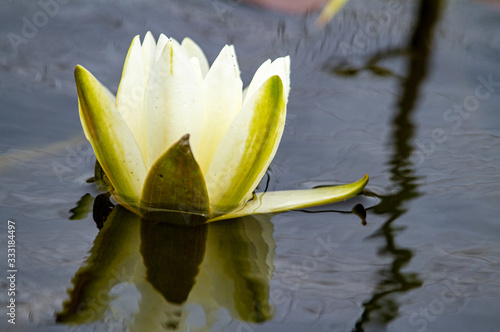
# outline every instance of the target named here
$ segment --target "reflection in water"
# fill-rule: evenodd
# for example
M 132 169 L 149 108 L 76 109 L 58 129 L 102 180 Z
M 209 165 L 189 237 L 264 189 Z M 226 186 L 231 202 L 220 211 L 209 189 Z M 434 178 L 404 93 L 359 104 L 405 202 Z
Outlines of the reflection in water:
M 329 209 L 327 210 L 317 210 L 313 211 L 304 209 L 295 210 L 307 213 L 331 213 L 352 214 L 356 215 L 361 220 L 361 224 L 364 226 L 368 225 L 367 224 L 366 217 L 366 211 L 365 207 L 361 204 L 357 203 L 351 210 L 352 211 L 334 210 Z
M 137 217 L 121 206 L 117 206 L 112 212 L 104 226 L 94 241 L 89 257 L 81 268 L 77 272 L 72 280 L 74 286 L 70 293 L 70 299 L 64 303 L 62 312 L 57 315 L 57 322 L 70 322 L 74 324 L 90 323 L 104 318 L 104 314 L 112 298 L 110 294 L 111 289 L 121 283 L 130 281 L 139 259 L 139 221 Z
M 94 203 L 94 198 L 91 194 L 87 193 L 83 195 L 77 203 L 76 207 L 75 207 L 68 212 L 72 215 L 68 218 L 71 220 L 81 220 L 87 218 L 88 214 L 92 211 L 92 207 Z
M 88 259 L 72 279 L 73 289 L 69 291 L 69 298 L 63 305 L 62 311 L 57 314 L 57 322 L 72 324 L 90 324 L 97 321 L 117 320 L 116 311 L 112 303 L 120 294 L 120 288 L 127 284 L 133 285 L 140 295 L 138 307 L 132 314 L 122 314 L 118 321 L 132 331 L 184 330 L 189 327 L 186 305 L 196 304 L 202 307 L 205 313 L 205 322 L 199 330 L 209 330 L 221 308 L 225 308 L 234 319 L 252 322 L 261 322 L 270 318 L 272 310 L 269 303 L 269 284 L 273 270 L 274 244 L 272 236 L 273 228 L 268 216 L 262 215 L 224 221 L 197 227 L 183 227 L 172 224 L 144 220 L 118 205 L 112 211 L 95 240 Z M 99 215 L 96 222 L 101 221 Z
M 353 330 L 358 331 L 363 331 L 366 324 L 371 323 L 385 325 L 391 321 L 398 315 L 399 304 L 391 295 L 398 292 L 405 292 L 422 285 L 416 274 L 401 272 L 402 268 L 409 263 L 413 255 L 410 249 L 398 247 L 395 240 L 396 233 L 403 228 L 392 226 L 393 222 L 403 215 L 407 211 L 403 204 L 419 195 L 411 159 L 412 151 L 411 140 L 414 135 L 414 126 L 411 121 L 411 115 L 419 95 L 420 86 L 426 77 L 433 31 L 435 25 L 439 17 L 442 1 L 438 0 L 421 0 L 415 28 L 409 44 L 407 52 L 391 50 L 386 56 L 393 56 L 397 54 L 409 54 L 408 72 L 403 82 L 401 95 L 398 105 L 398 112 L 393 119 L 394 129 L 393 137 L 394 149 L 390 162 L 391 179 L 395 185 L 393 193 L 380 197 L 382 202 L 372 209 L 376 214 L 389 215 L 387 220 L 373 237 L 382 237 L 385 241 L 385 246 L 379 249 L 379 254 L 388 255 L 393 258 L 392 264 L 387 268 L 382 269 L 379 273 L 382 279 L 377 286 L 375 292 L 369 300 L 363 303 L 364 310 Z M 370 66 L 377 61 L 384 58 L 384 54 L 377 54 L 369 61 Z
M 199 288 L 209 292 L 204 299 L 213 298 L 222 306 L 226 307 L 232 316 L 244 321 L 255 322 L 262 322 L 270 318 L 272 310 L 269 303 L 269 283 L 271 279 L 274 267 L 273 263 L 275 244 L 272 236 L 273 228 L 269 215 L 256 215 L 254 216 L 209 224 L 207 254 L 202 266 L 202 272 L 207 276 L 200 280 Z
M 97 229 L 102 229 L 104 223 L 107 219 L 111 213 L 114 207 L 110 200 L 110 193 L 103 193 L 96 196 L 94 202 L 92 212 L 93 218 L 96 223 Z
M 361 220 L 362 225 L 365 226 L 367 225 L 366 216 L 366 210 L 362 204 L 357 204 L 353 207 L 352 212 L 352 213 L 359 217 Z
M 189 294 L 195 283 L 195 279 L 199 272 L 199 267 L 205 255 L 205 246 L 207 238 L 207 225 L 193 227 L 186 232 L 185 227 L 158 222 L 143 222 L 141 225 L 141 253 L 146 271 L 146 278 L 157 291 L 162 294 L 167 301 L 176 304 L 183 304 L 187 299 Z M 174 266 L 175 270 L 171 271 Z

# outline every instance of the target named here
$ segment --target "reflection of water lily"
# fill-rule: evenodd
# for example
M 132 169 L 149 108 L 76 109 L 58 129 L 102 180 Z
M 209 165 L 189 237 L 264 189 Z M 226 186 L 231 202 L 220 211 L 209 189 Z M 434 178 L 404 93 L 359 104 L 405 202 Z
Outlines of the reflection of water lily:
M 171 330 L 210 330 L 218 318 L 222 308 L 226 309 L 234 319 L 247 322 L 260 322 L 271 318 L 271 307 L 269 302 L 270 282 L 272 276 L 274 251 L 273 228 L 268 215 L 250 216 L 235 220 L 188 228 L 161 222 L 141 221 L 140 217 L 120 206 L 116 205 L 95 240 L 88 258 L 72 279 L 73 288 L 69 292 L 69 297 L 56 317 L 58 322 L 69 324 L 109 324 L 114 321 L 114 328 L 109 330 L 122 330 L 126 324 L 130 331 L 163 331 L 167 325 Z M 187 318 L 192 315 L 199 322 L 200 312 L 191 310 L 195 306 L 200 306 L 204 310 L 205 322 L 202 327 L 189 323 Z M 130 297 L 136 289 L 138 305 Z M 183 218 L 178 214 L 173 217 Z
M 289 57 L 265 62 L 257 71 L 248 88 L 244 92 L 233 46 L 225 46 L 211 67 L 201 49 L 189 38 L 180 43 L 161 35 L 157 44 L 149 32 L 141 45 L 139 37 L 134 38 L 126 59 L 122 77 L 116 98 L 83 67 L 77 65 L 75 72 L 83 128 L 112 187 L 116 199 L 130 209 L 142 215 L 153 216 L 160 211 L 180 211 L 202 216 L 202 221 L 233 218 L 250 214 L 275 212 L 335 202 L 359 193 L 368 181 L 367 176 L 355 183 L 344 186 L 260 194 L 253 196 L 253 192 L 269 166 L 276 152 L 284 128 L 289 87 Z

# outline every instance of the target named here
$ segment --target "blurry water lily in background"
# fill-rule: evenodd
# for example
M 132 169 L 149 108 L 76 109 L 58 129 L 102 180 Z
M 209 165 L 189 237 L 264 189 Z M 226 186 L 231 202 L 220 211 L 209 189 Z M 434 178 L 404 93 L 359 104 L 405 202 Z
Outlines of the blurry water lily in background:
M 305 14 L 312 11 L 316 11 L 323 8 L 317 20 L 318 26 L 325 26 L 344 6 L 348 0 L 296 0 L 292 1 L 288 0 L 243 0 L 243 1 L 267 8 L 288 13 L 299 14 Z
M 157 44 L 149 31 L 141 44 L 139 36 L 135 37 L 128 52 L 116 98 L 89 72 L 81 66 L 76 67 L 75 74 L 82 125 L 116 200 L 127 208 L 147 219 L 165 220 L 169 212 L 181 212 L 194 218 L 184 219 L 187 224 L 234 218 L 253 214 L 278 212 L 336 202 L 357 195 L 368 182 L 368 175 L 353 184 L 304 190 L 253 193 L 276 153 L 284 129 L 289 89 L 290 62 L 288 57 L 265 61 L 257 71 L 248 87 L 243 91 L 238 64 L 233 46 L 225 46 L 210 68 L 202 49 L 187 37 L 180 43 L 161 34 Z
M 317 20 L 317 24 L 321 26 L 322 26 L 328 23 L 332 18 L 334 16 L 340 11 L 347 2 L 349 0 L 329 0 L 329 1 L 324 8 L 320 14 L 320 15 Z

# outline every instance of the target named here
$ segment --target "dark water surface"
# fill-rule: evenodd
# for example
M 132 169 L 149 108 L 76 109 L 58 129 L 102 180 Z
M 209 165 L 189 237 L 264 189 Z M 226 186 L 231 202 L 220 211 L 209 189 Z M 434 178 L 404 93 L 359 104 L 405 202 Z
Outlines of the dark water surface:
M 500 322 L 500 189 L 500 8 L 485 2 L 458 0 L 385 1 L 352 0 L 324 30 L 314 28 L 315 16 L 288 16 L 231 1 L 62 1 L 43 18 L 41 1 L 3 1 L 0 5 L 0 211 L 1 304 L 0 331 L 153 331 L 157 330 L 222 331 L 499 331 Z M 265 178 L 269 190 L 295 189 L 355 181 L 368 172 L 371 179 L 363 195 L 342 203 L 316 209 L 216 223 L 193 229 L 143 222 L 122 208 L 115 208 L 99 232 L 94 219 L 110 212 L 105 199 L 88 179 L 93 176 L 95 156 L 84 139 L 78 115 L 73 70 L 77 63 L 84 65 L 115 93 L 125 56 L 133 36 L 150 31 L 157 37 L 162 32 L 179 40 L 188 35 L 203 48 L 211 62 L 227 42 L 235 45 L 245 86 L 263 60 L 291 54 L 292 82 L 286 128 L 280 148 Z M 16 222 L 16 325 L 8 324 L 4 306 L 9 302 L 7 276 L 7 223 L 9 219 Z M 350 210 L 359 203 L 366 209 L 366 223 Z M 30 30 L 24 26 L 36 18 L 41 27 Z

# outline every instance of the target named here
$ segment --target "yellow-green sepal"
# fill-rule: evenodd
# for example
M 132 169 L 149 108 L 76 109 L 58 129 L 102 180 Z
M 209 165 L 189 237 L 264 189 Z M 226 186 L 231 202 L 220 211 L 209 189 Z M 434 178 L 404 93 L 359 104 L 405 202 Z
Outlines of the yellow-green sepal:
M 308 190 L 296 190 L 256 193 L 253 199 L 250 201 L 241 209 L 209 220 L 209 222 L 218 220 L 238 218 L 248 215 L 267 213 L 277 213 L 295 209 L 299 209 L 338 202 L 358 195 L 363 189 L 369 181 L 367 173 L 364 177 L 357 181 L 349 184 L 316 188 Z
M 142 190 L 142 185 L 146 176 L 146 171 L 141 152 L 130 130 L 116 108 L 114 98 L 104 86 L 89 72 L 83 67 L 79 65 L 75 67 L 75 78 L 79 100 L 80 118 L 87 138 L 93 147 L 96 157 L 111 183 L 117 195 L 126 201 L 137 202 Z
M 252 197 L 253 191 L 263 176 L 275 154 L 283 132 L 286 114 L 286 104 L 283 83 L 280 76 L 276 75 L 269 78 L 244 104 L 242 109 L 236 117 L 219 145 L 205 177 L 209 194 L 212 211 L 212 217 L 230 212 L 239 208 Z
M 204 178 L 199 166 L 194 157 L 189 144 L 189 134 L 186 134 L 163 154 L 153 165 L 149 171 L 144 184 L 140 205 L 142 210 L 142 214 L 145 219 L 164 220 L 169 222 L 171 213 L 180 213 L 193 217 L 193 220 L 186 219 L 183 223 L 191 225 L 194 223 L 203 223 L 208 217 L 210 213 L 209 200 Z

